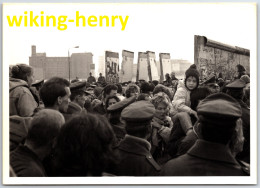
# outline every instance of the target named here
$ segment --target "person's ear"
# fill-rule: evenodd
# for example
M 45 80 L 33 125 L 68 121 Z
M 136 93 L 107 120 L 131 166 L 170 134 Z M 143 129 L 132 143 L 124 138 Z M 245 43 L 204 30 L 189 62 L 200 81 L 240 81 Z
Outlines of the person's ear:
M 57 99 L 57 102 L 59 106 L 62 102 L 62 97 L 60 95 Z

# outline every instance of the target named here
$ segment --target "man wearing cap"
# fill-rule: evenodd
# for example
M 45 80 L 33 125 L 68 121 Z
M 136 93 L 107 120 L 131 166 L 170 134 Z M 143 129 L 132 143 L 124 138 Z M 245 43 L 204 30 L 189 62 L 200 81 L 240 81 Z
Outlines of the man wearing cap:
M 206 81 L 201 84 L 204 85 L 206 87 L 207 87 L 211 94 L 217 93 L 220 92 L 220 87 L 217 83 L 216 80 L 216 76 L 214 75 L 210 75 Z
M 91 72 L 90 71 L 89 76 L 87 80 L 88 83 L 92 84 L 96 82 L 96 80 L 94 76 L 93 77 Z
M 84 111 L 84 106 L 86 99 L 87 92 L 86 89 L 86 81 L 77 81 L 79 82 L 75 82 L 70 85 L 71 96 L 70 97 L 71 102 L 70 102 L 68 107 L 67 114 L 73 114 L 82 113 L 80 112 Z
M 222 93 L 213 94 L 201 101 L 197 108 L 199 119 L 196 133 L 199 138 L 187 153 L 177 158 L 168 161 L 164 167 L 163 167 L 161 175 L 168 176 L 243 176 L 249 174 L 249 169 L 240 166 L 240 165 L 236 160 L 234 155 L 238 150 L 242 150 L 241 146 L 243 139 L 241 128 L 241 124 L 238 120 L 242 114 L 240 105 L 231 97 Z
M 93 105 L 93 112 L 103 115 L 106 114 L 105 103 L 108 97 L 116 96 L 117 92 L 117 88 L 118 89 L 116 85 L 114 84 L 109 84 L 103 89 L 102 93 L 102 97 L 101 102 L 100 100 L 97 104 Z
M 98 82 L 102 83 L 106 82 L 105 77 L 101 75 L 103 74 L 101 72 L 99 75 Z
M 118 145 L 122 140 L 125 136 L 126 133 L 125 126 L 124 122 L 122 122 L 121 117 L 121 113 L 123 109 L 132 103 L 136 101 L 136 97 L 134 96 L 129 98 L 128 98 L 116 103 L 112 105 L 107 108 L 107 117 L 115 133 L 117 139 L 116 141 L 116 145 Z
M 117 151 L 119 152 L 120 160 L 117 166 L 115 174 L 119 176 L 149 176 L 156 175 L 160 171 L 160 167 L 153 158 L 150 152 L 151 146 L 147 140 L 151 134 L 151 121 L 155 113 L 155 109 L 153 105 L 148 101 L 138 101 L 133 103 L 124 109 L 121 114 L 121 118 L 125 121 L 126 127 L 126 135 L 124 139 L 120 143 Z
M 242 118 L 241 116 L 243 128 L 243 132 L 245 139 L 243 149 L 243 151 L 237 155 L 237 159 L 250 163 L 250 110 L 246 103 L 245 104 L 242 100 L 244 96 L 244 89 L 246 85 L 246 84 L 243 80 L 239 79 L 237 79 L 227 85 L 226 84 L 227 94 L 235 98 L 240 105 L 242 110 Z

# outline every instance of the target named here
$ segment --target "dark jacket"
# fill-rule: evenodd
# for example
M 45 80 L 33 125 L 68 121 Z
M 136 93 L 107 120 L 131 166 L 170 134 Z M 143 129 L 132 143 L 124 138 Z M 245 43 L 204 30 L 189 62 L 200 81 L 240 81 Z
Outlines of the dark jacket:
M 244 141 L 243 150 L 242 152 L 238 154 L 236 158 L 240 160 L 244 161 L 248 163 L 250 163 L 250 110 L 248 106 L 241 100 L 238 100 L 242 109 L 242 118 L 241 116 L 242 121 L 243 131 L 243 135 L 245 139 Z
M 100 102 L 93 107 L 93 112 L 98 114 L 102 115 L 106 114 L 105 106 L 104 106 L 102 101 Z
M 95 77 L 91 76 L 89 76 L 87 80 L 88 83 L 92 84 L 96 82 L 96 81 Z
M 124 139 L 125 140 L 122 140 L 118 148 L 119 155 L 120 159 L 120 161 L 116 169 L 116 170 L 115 174 L 119 176 L 152 176 L 157 175 L 160 170 L 160 166 L 156 163 L 151 154 L 150 151 L 151 146 L 150 146 L 149 142 L 143 139 L 136 137 L 128 135 L 126 135 Z
M 106 81 L 104 76 L 100 76 L 98 79 L 98 82 L 104 83 Z
M 249 175 L 247 169 L 241 167 L 232 155 L 229 149 L 224 145 L 216 143 L 208 142 L 207 141 L 198 139 L 191 149 L 186 154 L 179 157 L 175 159 L 169 160 L 163 168 L 161 175 L 166 176 L 242 176 Z
M 46 176 L 45 170 L 43 166 L 41 161 L 36 154 L 27 147 L 22 145 L 19 145 L 10 155 L 10 164 L 18 177 L 42 177 Z

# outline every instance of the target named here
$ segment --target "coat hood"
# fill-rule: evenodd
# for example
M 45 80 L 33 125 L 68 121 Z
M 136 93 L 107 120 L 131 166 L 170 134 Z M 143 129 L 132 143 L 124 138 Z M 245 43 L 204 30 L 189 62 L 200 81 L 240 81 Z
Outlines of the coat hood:
M 10 78 L 9 83 L 9 90 L 11 90 L 19 86 L 23 86 L 28 87 L 28 85 L 26 81 L 20 79 Z

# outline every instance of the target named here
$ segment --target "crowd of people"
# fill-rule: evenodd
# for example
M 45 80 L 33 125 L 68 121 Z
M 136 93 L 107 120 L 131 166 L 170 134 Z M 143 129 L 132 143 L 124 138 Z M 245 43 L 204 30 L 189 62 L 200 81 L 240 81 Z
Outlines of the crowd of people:
M 250 175 L 250 78 L 242 65 L 237 65 L 237 73 L 232 80 L 227 80 L 220 75 L 210 75 L 206 80 L 201 80 L 196 65 L 192 65 L 186 70 L 184 80 L 178 80 L 173 72 L 165 75 L 165 80 L 161 83 L 156 80 L 148 82 L 144 80 L 115 84 L 107 83 L 101 73 L 97 82 L 91 74 L 87 81 L 77 79 L 70 81 L 64 78 L 56 77 L 51 78 L 46 81 L 42 80 L 35 82 L 33 68 L 24 64 L 17 64 L 11 68 L 9 87 L 10 104 L 9 108 L 10 152 L 10 176 L 27 177 L 73 177 L 96 176 L 246 176 Z

